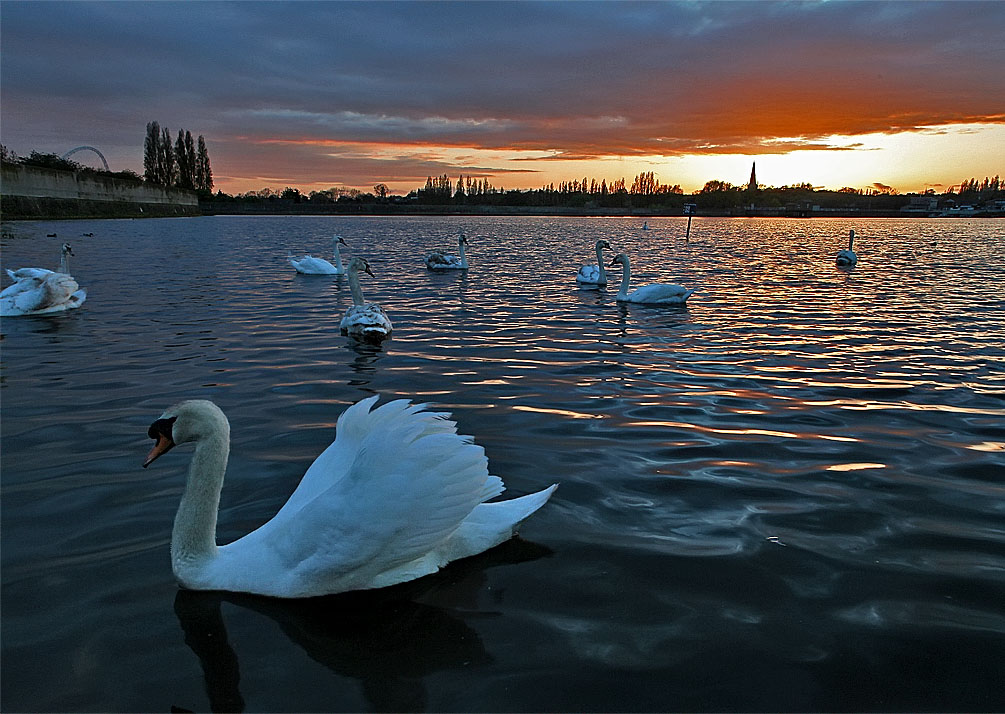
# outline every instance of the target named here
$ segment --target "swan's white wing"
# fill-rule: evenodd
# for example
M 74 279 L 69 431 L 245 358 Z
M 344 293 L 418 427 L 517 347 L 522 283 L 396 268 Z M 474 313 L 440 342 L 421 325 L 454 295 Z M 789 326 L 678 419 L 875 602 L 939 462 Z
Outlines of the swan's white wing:
M 599 265 L 594 264 L 592 265 L 585 265 L 581 267 L 577 275 L 577 282 L 598 283 L 601 277 Z
M 40 268 L 23 268 L 13 271 L 7 269 L 7 273 L 13 280 L 21 280 L 27 278 L 44 278 L 53 272 L 49 270 Z
M 639 288 L 631 293 L 628 297 L 629 301 L 633 302 L 653 304 L 684 302 L 692 293 L 694 289 L 689 289 L 677 284 L 651 284 Z
M 22 277 L 7 287 L 0 291 L 0 298 L 8 298 L 29 290 L 37 289 L 41 284 L 45 276 L 41 277 Z
M 344 332 L 352 334 L 366 330 L 370 330 L 389 334 L 392 330 L 392 324 L 384 311 L 379 305 L 372 303 L 362 305 L 355 305 L 348 308 L 340 323 L 340 329 Z
M 462 262 L 460 258 L 451 254 L 445 254 L 439 251 L 433 251 L 426 255 L 425 262 L 427 267 L 435 269 L 462 267 Z
M 270 522 L 232 545 L 238 549 L 245 540 L 254 552 L 266 546 L 288 574 L 290 592 L 299 593 L 369 586 L 376 575 L 420 558 L 450 536 L 478 504 L 502 491 L 501 480 L 488 474 L 484 450 L 456 432 L 456 426 L 443 415 L 426 412 L 403 401 L 391 402 L 370 412 L 375 396 L 349 408 L 339 419 L 336 439 L 311 466 L 289 501 Z
M 338 272 L 336 268 L 331 263 L 326 260 L 307 255 L 300 259 L 289 259 L 289 261 L 298 272 L 306 274 L 334 274 Z

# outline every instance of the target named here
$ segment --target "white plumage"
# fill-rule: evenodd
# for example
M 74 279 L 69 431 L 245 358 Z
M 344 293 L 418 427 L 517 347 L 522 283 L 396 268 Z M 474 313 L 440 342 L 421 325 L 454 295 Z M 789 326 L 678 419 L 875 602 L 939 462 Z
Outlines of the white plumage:
M 642 304 L 661 305 L 683 305 L 694 290 L 686 288 L 678 284 L 652 284 L 643 286 L 630 293 L 628 291 L 630 280 L 630 259 L 622 253 L 616 256 L 612 261 L 611 268 L 618 264 L 622 265 L 623 273 L 621 285 L 616 297 L 616 301 Z
M 341 259 L 339 244 L 347 245 L 341 236 L 333 236 L 333 254 L 335 265 L 324 259 L 312 257 L 308 254 L 298 259 L 291 254 L 288 256 L 288 260 L 298 273 L 321 275 L 342 275 L 346 272 Z
M 580 284 L 604 286 L 607 284 L 607 278 L 602 251 L 604 248 L 608 249 L 612 249 L 608 241 L 603 239 L 596 241 L 595 247 L 597 259 L 597 264 L 585 265 L 580 268 L 575 280 Z
M 171 552 L 173 573 L 183 586 L 199 590 L 221 590 L 290 598 L 316 596 L 352 590 L 384 587 L 433 573 L 451 561 L 480 553 L 511 538 L 516 528 L 547 501 L 557 485 L 523 497 L 495 503 L 484 503 L 504 490 L 501 479 L 489 474 L 484 450 L 459 434 L 448 414 L 431 413 L 400 399 L 371 410 L 378 397 L 370 397 L 346 409 L 337 422 L 336 440 L 310 465 L 295 491 L 272 519 L 247 535 L 227 545 L 217 547 L 215 535 L 219 501 L 228 458 L 230 425 L 222 411 L 209 400 L 186 401 L 167 410 L 147 432 L 157 441 L 144 463 L 145 467 L 176 444 L 195 441 L 195 450 L 172 531 Z
M 5 271 L 15 282 L 0 292 L 0 316 L 6 317 L 50 314 L 80 307 L 86 299 L 86 290 L 82 289 L 69 273 L 69 256 L 73 255 L 70 245 L 65 242 L 62 246 L 59 270 L 55 271 L 39 268 L 26 268 Z
M 853 249 L 853 244 L 855 236 L 854 230 L 850 230 L 848 248 L 840 250 L 837 255 L 836 262 L 837 266 L 842 267 L 851 267 L 857 264 L 857 256 Z
M 373 278 L 374 275 L 367 261 L 359 256 L 354 256 L 350 262 L 348 273 L 348 278 L 353 304 L 346 312 L 340 323 L 341 333 L 349 335 L 357 339 L 368 342 L 379 342 L 391 335 L 392 325 L 383 309 L 375 303 L 365 303 L 359 281 L 359 271 L 362 270 Z
M 469 267 L 465 252 L 465 246 L 469 243 L 463 230 L 458 237 L 458 254 L 457 256 L 439 251 L 432 251 L 427 254 L 424 261 L 427 268 L 433 270 L 455 270 L 466 269 Z

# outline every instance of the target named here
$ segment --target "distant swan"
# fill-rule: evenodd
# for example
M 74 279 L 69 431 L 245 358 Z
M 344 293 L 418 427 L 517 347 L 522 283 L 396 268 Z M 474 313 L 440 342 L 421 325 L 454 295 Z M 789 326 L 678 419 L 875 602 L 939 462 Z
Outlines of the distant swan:
M 359 256 L 354 256 L 349 263 L 348 278 L 353 304 L 346 312 L 340 323 L 340 332 L 366 342 L 379 342 L 391 335 L 392 325 L 383 309 L 377 303 L 365 303 L 360 285 L 358 272 L 362 270 L 373 278 L 374 276 L 367 261 Z
M 465 246 L 469 243 L 463 230 L 458 237 L 458 257 L 451 254 L 446 254 L 440 251 L 432 251 L 427 254 L 424 261 L 427 268 L 433 270 L 449 270 L 466 269 L 469 267 L 465 252 Z
M 612 260 L 611 267 L 620 264 L 623 268 L 623 275 L 621 285 L 616 297 L 616 301 L 643 304 L 666 305 L 684 305 L 687 299 L 695 290 L 687 289 L 678 284 L 652 284 L 641 287 L 629 294 L 628 291 L 630 279 L 630 262 L 628 257 L 621 252 Z
M 285 598 L 311 597 L 347 591 L 386 587 L 434 573 L 449 562 L 478 554 L 513 537 L 516 528 L 547 501 L 558 485 L 512 500 L 484 503 L 505 490 L 501 478 L 489 474 L 484 449 L 458 433 L 450 415 L 423 411 L 424 406 L 397 399 L 374 409 L 376 395 L 347 408 L 337 420 L 335 440 L 309 467 L 294 492 L 271 520 L 238 540 L 219 547 L 216 542 L 218 509 L 230 448 L 230 424 L 221 410 L 209 400 L 185 401 L 167 410 L 149 428 L 148 435 L 157 441 L 144 462 L 144 468 L 179 443 L 196 443 L 171 536 L 172 569 L 177 580 L 187 589 L 241 592 Z
M 40 268 L 26 268 L 5 271 L 15 282 L 0 292 L 0 316 L 6 317 L 50 314 L 80 307 L 86 299 L 86 290 L 82 289 L 69 273 L 69 256 L 73 255 L 71 247 L 68 243 L 64 243 L 61 248 L 60 268 L 56 271 Z
M 608 241 L 601 239 L 596 242 L 595 246 L 598 264 L 585 265 L 580 268 L 576 277 L 576 281 L 584 284 L 599 285 L 607 285 L 607 278 L 602 249 L 613 249 Z
M 840 251 L 837 256 L 836 261 L 837 266 L 842 267 L 851 267 L 857 265 L 857 256 L 853 249 L 853 244 L 855 236 L 854 230 L 850 230 L 848 248 Z
M 333 240 L 335 265 L 324 259 L 312 257 L 308 254 L 299 259 L 293 257 L 292 253 L 288 256 L 288 260 L 298 273 L 306 274 L 343 275 L 346 271 L 343 265 L 338 244 L 347 245 L 341 236 L 334 236 Z

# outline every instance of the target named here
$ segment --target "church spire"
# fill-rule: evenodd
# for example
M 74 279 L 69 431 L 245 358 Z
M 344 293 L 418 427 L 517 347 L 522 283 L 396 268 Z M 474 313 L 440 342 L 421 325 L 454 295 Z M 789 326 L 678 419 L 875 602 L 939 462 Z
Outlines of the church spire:
M 748 185 L 748 190 L 757 190 L 756 169 L 756 162 L 752 162 L 752 168 L 750 178 Z

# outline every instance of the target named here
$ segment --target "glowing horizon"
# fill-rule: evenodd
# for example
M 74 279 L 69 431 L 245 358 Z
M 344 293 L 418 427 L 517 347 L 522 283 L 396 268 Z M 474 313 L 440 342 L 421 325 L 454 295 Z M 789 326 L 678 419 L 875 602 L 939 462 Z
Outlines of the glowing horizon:
M 889 186 L 903 193 L 944 190 L 966 179 L 999 176 L 1005 163 L 1004 64 L 1005 3 L 957 2 L 754 3 L 434 2 L 189 3 L 9 2 L 3 3 L 0 142 L 20 155 L 35 150 L 60 154 L 81 144 L 98 146 L 114 168 L 142 172 L 142 144 L 147 121 L 206 137 L 217 188 L 231 194 L 292 186 L 306 193 L 339 185 L 369 191 L 380 182 L 399 195 L 423 186 L 429 176 L 472 176 L 503 189 L 532 189 L 585 177 L 609 183 L 651 171 L 662 182 L 692 193 L 712 179 L 745 186 L 753 162 L 763 186 L 806 184 L 828 189 Z

